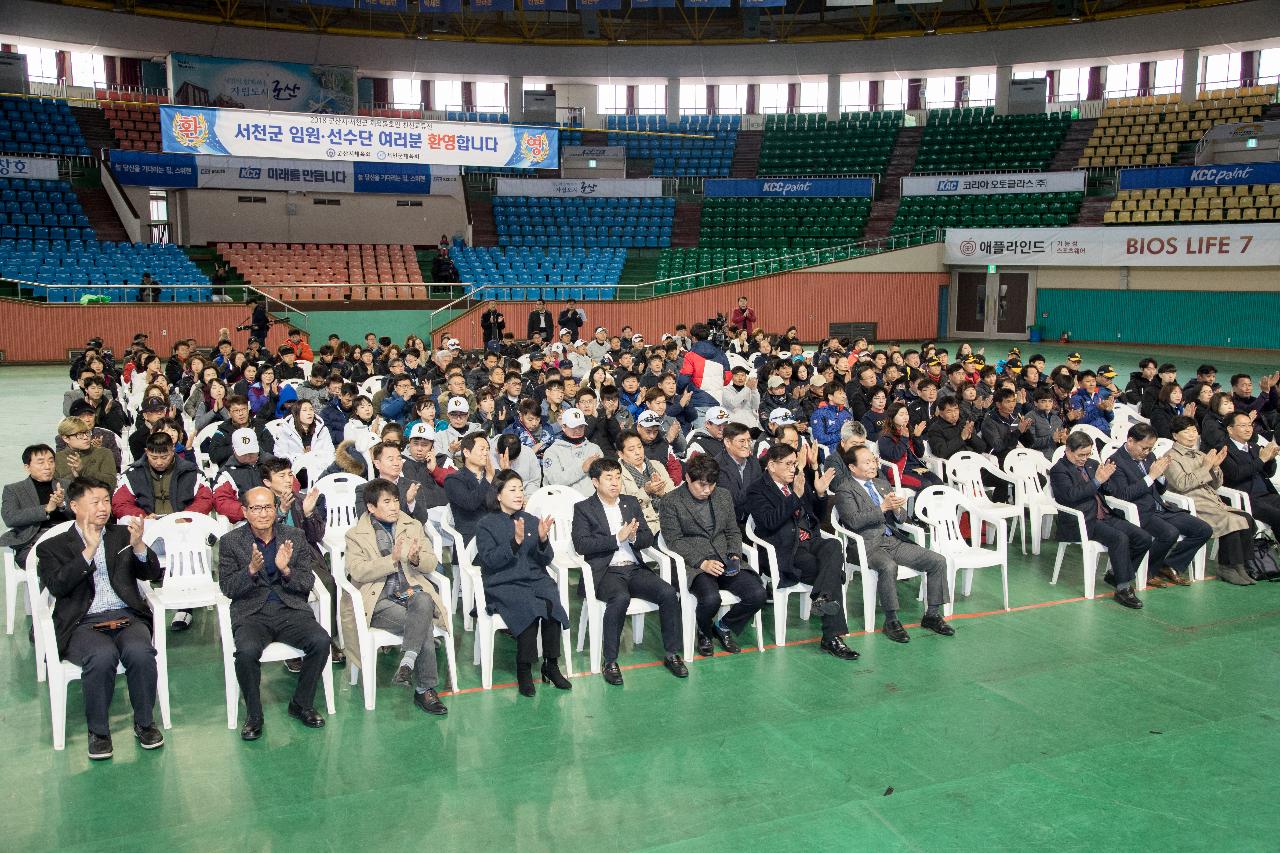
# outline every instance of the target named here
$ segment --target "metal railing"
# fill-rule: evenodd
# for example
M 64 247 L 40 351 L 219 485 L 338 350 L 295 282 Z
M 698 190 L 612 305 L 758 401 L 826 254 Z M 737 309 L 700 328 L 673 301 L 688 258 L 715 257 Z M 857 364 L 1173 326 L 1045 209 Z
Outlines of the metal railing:
M 810 266 L 817 266 L 915 246 L 941 242 L 946 229 L 934 227 L 914 230 L 910 232 L 816 248 L 795 250 L 789 253 L 729 266 L 644 282 L 628 284 L 574 285 L 575 289 L 580 287 L 610 289 L 618 292 L 612 301 L 634 301 L 653 296 L 795 271 Z M 464 287 L 467 292 L 432 310 L 429 325 L 432 330 L 438 328 L 437 318 L 442 312 L 454 310 L 466 311 L 493 298 L 481 298 L 479 289 L 473 281 L 452 285 Z M 526 283 L 511 282 L 500 285 L 481 285 L 487 289 L 502 287 L 541 291 L 545 286 L 560 290 L 566 285 L 549 285 L 544 282 Z M 533 301 L 540 297 L 534 296 L 522 301 Z M 716 281 L 704 280 L 719 277 Z
M 134 291 L 142 289 L 140 284 L 54 284 L 23 279 L 7 276 L 0 276 L 0 283 L 18 288 L 19 299 L 23 290 L 35 292 L 43 291 L 46 295 L 46 302 L 52 305 L 81 305 L 79 299 L 64 301 L 47 299 L 48 291 L 93 291 L 82 295 L 92 296 L 99 295 L 109 296 L 114 291 Z M 173 298 L 150 301 L 137 300 L 117 302 L 112 301 L 103 304 L 152 305 L 224 305 L 235 304 L 228 300 L 218 301 L 199 299 L 184 300 L 176 298 L 176 291 L 210 291 L 214 286 L 207 281 L 200 283 L 178 284 L 158 281 L 154 286 L 162 296 L 169 291 Z M 263 298 L 270 312 L 272 303 L 279 306 L 279 312 L 306 317 L 308 313 L 270 293 L 247 283 L 233 287 L 254 293 Z M 222 289 L 231 289 L 230 285 Z

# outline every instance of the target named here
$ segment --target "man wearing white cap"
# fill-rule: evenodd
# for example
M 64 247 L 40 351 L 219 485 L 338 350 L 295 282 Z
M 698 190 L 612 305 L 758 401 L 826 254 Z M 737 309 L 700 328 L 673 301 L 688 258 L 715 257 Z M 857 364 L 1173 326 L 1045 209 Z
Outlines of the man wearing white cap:
M 702 427 L 692 432 L 689 436 L 687 442 L 691 452 L 695 451 L 715 456 L 722 446 L 724 427 L 731 420 L 729 411 L 721 406 L 715 406 L 708 410 Z
M 557 485 L 572 487 L 586 497 L 595 493 L 588 472 L 593 460 L 604 457 L 600 447 L 585 439 L 586 417 L 580 409 L 572 408 L 564 412 L 561 418 L 562 431 L 559 437 L 543 454 L 543 486 Z
M 608 329 L 602 326 L 595 329 L 593 340 L 587 346 L 587 355 L 593 360 L 597 362 L 601 361 L 605 355 L 610 351 L 610 347 L 608 339 Z
M 446 429 L 435 433 L 434 443 L 436 456 L 443 455 L 452 461 L 459 450 L 461 438 L 467 434 L 478 429 L 478 425 L 469 421 L 470 408 L 466 397 L 457 396 L 450 397 L 446 405 L 446 418 L 448 425 Z
M 789 408 L 777 407 L 770 412 L 768 422 L 770 428 L 770 432 L 781 426 L 795 425 L 797 422 L 794 414 Z
M 262 486 L 262 482 L 258 467 L 260 448 L 256 432 L 250 428 L 240 428 L 232 433 L 230 441 L 232 456 L 216 477 L 213 495 L 215 510 L 231 524 L 240 523 L 245 517 L 240 495 L 249 489 Z
M 424 422 L 417 422 L 406 435 L 408 454 L 404 459 L 402 475 L 405 479 L 419 484 L 417 504 L 424 506 L 428 509 L 447 504 L 447 497 L 443 488 L 443 479 L 452 465 L 442 466 L 437 464 L 435 449 L 435 433 L 431 426 Z
M 580 339 L 574 342 L 572 350 L 568 353 L 567 358 L 571 366 L 574 378 L 581 382 L 590 372 L 592 365 L 592 361 L 588 351 L 588 343 Z
M 670 444 L 662 430 L 662 417 L 652 410 L 645 410 L 637 418 L 635 422 L 636 430 L 645 446 L 645 458 L 652 460 L 665 467 L 671 472 L 668 462 L 674 455 Z M 673 481 L 678 478 L 672 476 Z

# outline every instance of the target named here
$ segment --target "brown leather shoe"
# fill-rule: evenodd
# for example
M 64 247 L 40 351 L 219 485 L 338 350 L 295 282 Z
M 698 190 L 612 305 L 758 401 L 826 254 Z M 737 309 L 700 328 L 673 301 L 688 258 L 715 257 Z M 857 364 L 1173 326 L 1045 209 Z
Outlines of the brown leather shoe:
M 1182 586 L 1187 586 L 1191 585 L 1191 580 L 1180 574 L 1175 570 L 1168 566 L 1163 566 L 1157 572 L 1158 576 L 1166 580 L 1172 584 Z
M 1167 579 L 1158 574 L 1150 574 L 1147 579 L 1147 588 L 1160 589 L 1168 587 L 1170 583 Z

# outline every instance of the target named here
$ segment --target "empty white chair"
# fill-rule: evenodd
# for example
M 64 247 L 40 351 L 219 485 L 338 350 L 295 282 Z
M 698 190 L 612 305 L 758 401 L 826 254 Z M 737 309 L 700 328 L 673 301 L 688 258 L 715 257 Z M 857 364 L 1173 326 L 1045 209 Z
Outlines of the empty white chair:
M 921 491 L 916 500 L 916 510 L 918 517 L 930 526 L 931 549 L 945 558 L 948 564 L 948 581 L 953 602 L 958 571 L 963 570 L 965 574 L 963 595 L 971 595 L 975 569 L 998 566 L 1001 572 L 1004 609 L 1009 611 L 1008 574 L 1008 554 L 1006 532 L 1003 525 L 996 527 L 996 541 L 994 549 L 983 548 L 977 530 L 973 532 L 972 543 L 965 540 L 960 530 L 960 518 L 963 513 L 973 514 L 972 499 L 956 490 L 945 486 L 933 486 Z
M 1004 529 L 1006 521 L 1014 522 L 1023 517 L 1022 507 L 994 501 L 987 494 L 984 475 L 1013 485 L 1013 479 L 997 467 L 989 456 L 969 451 L 959 451 L 946 461 L 947 480 L 949 485 L 970 498 L 971 524 L 977 527 L 980 533 L 983 523 Z
M 1048 474 L 1051 464 L 1041 452 L 1027 448 L 1016 448 L 1007 455 L 1004 462 L 1004 470 L 1012 478 L 1014 485 L 1014 503 L 1026 514 L 1013 520 L 1020 532 L 1022 553 L 1026 554 L 1026 534 L 1029 526 L 1032 536 L 1032 554 L 1039 555 L 1046 522 L 1056 516 L 1057 506 L 1048 490 Z
M 372 398 L 381 389 L 386 378 L 385 376 L 371 376 L 359 385 L 359 394 Z
M 846 562 L 846 566 L 853 566 L 857 568 L 861 581 L 864 624 L 864 630 L 869 633 L 875 631 L 875 611 L 877 604 L 877 572 L 870 568 L 865 538 L 841 524 L 838 510 L 833 507 L 831 515 L 831 524 L 834 531 L 841 540 L 848 560 L 848 548 L 851 544 L 854 548 L 854 563 Z M 899 528 L 909 535 L 917 544 L 926 548 L 927 544 L 923 529 L 915 525 L 899 522 Z M 920 576 L 920 572 L 899 564 L 897 568 L 897 581 Z M 917 598 L 923 601 L 927 596 L 927 588 L 922 580 Z M 944 615 L 950 615 L 949 609 Z
M 364 679 L 363 688 L 365 710 L 374 710 L 376 701 L 376 670 L 378 650 L 385 647 L 400 647 L 404 637 L 390 630 L 369 626 L 362 597 L 343 570 L 333 572 L 339 600 L 338 610 L 341 615 L 343 596 L 350 602 L 356 633 L 356 654 L 347 654 L 347 665 L 351 686 L 357 685 L 363 670 Z M 451 690 L 456 693 L 458 689 L 456 654 L 452 633 L 437 626 L 433 630 L 433 636 L 442 640 L 445 650 Z M 436 585 L 442 601 L 452 602 L 451 584 L 447 577 L 436 571 L 431 573 L 429 580 Z M 443 617 L 451 624 L 452 612 L 447 610 Z M 335 554 L 336 565 L 343 566 L 344 562 Z
M 145 521 L 143 541 L 154 550 L 157 542 L 163 542 L 164 556 L 160 558 L 166 574 L 162 586 L 141 585 L 152 612 L 152 639 L 157 652 L 157 666 L 162 675 L 159 684 L 158 695 L 165 727 L 169 728 L 169 701 L 167 670 L 167 611 L 187 610 L 216 605 L 219 590 L 213 576 L 213 541 L 226 530 L 223 522 L 198 513 L 180 512 Z
M 1080 432 L 1090 437 L 1095 442 L 1095 447 L 1100 448 L 1112 443 L 1112 437 L 1093 426 L 1087 424 L 1077 423 L 1070 428 L 1069 432 L 1072 433 Z
M 228 728 L 235 730 L 238 714 L 239 688 L 234 666 L 234 656 L 235 650 L 230 611 L 231 600 L 219 592 L 217 602 L 222 652 L 227 710 Z M 317 580 L 311 591 L 309 602 L 319 624 L 332 636 L 332 629 L 330 617 L 330 596 L 324 585 Z M 265 648 L 260 658 L 263 663 L 283 661 L 303 657 L 303 651 L 280 642 L 272 642 Z M 321 681 L 326 700 L 327 712 L 331 715 L 336 713 L 333 685 L 331 656 L 326 653 Z
M 461 604 L 464 630 L 470 631 L 474 629 L 474 619 L 471 614 L 471 607 L 474 597 L 472 586 L 474 574 L 467 570 L 474 567 L 473 557 L 475 552 L 474 545 L 468 550 L 463 536 L 456 529 L 451 507 L 445 506 L 431 509 L 431 516 L 438 519 L 437 523 L 442 542 L 448 541 L 455 571 L 455 589 Z
M 321 478 L 322 474 L 334 462 L 334 454 L 330 452 L 325 452 L 313 450 L 304 453 L 292 460 L 291 465 L 294 475 L 305 474 L 308 487 L 314 487 Z
M 675 584 L 681 600 L 684 655 L 685 660 L 692 660 L 695 652 L 696 612 L 697 597 L 689 590 L 689 577 L 684 559 L 666 546 L 665 541 L 659 532 L 657 539 L 657 549 L 670 560 Z M 715 617 L 718 621 L 730 607 L 740 602 L 740 598 L 727 590 L 719 590 L 721 605 Z M 757 610 L 752 624 L 756 633 L 758 650 L 762 653 L 765 649 L 762 612 Z
M 216 477 L 220 467 L 213 462 L 209 455 L 204 449 L 206 441 L 212 438 L 221 425 L 220 421 L 208 425 L 198 432 L 193 440 L 192 447 L 195 458 L 196 465 L 211 483 Z
M 325 535 L 321 545 L 321 551 L 326 554 L 341 547 L 341 541 L 363 511 L 365 507 L 357 507 L 357 489 L 367 481 L 354 474 L 336 473 L 321 478 L 314 486 L 325 499 L 326 515 Z

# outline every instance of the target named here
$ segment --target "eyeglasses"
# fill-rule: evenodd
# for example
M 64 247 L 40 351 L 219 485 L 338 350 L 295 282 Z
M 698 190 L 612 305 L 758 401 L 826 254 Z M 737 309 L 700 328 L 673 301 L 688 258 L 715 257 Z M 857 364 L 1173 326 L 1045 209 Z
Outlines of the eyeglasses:
M 251 505 L 246 507 L 246 512 L 265 513 L 275 511 L 275 505 Z

